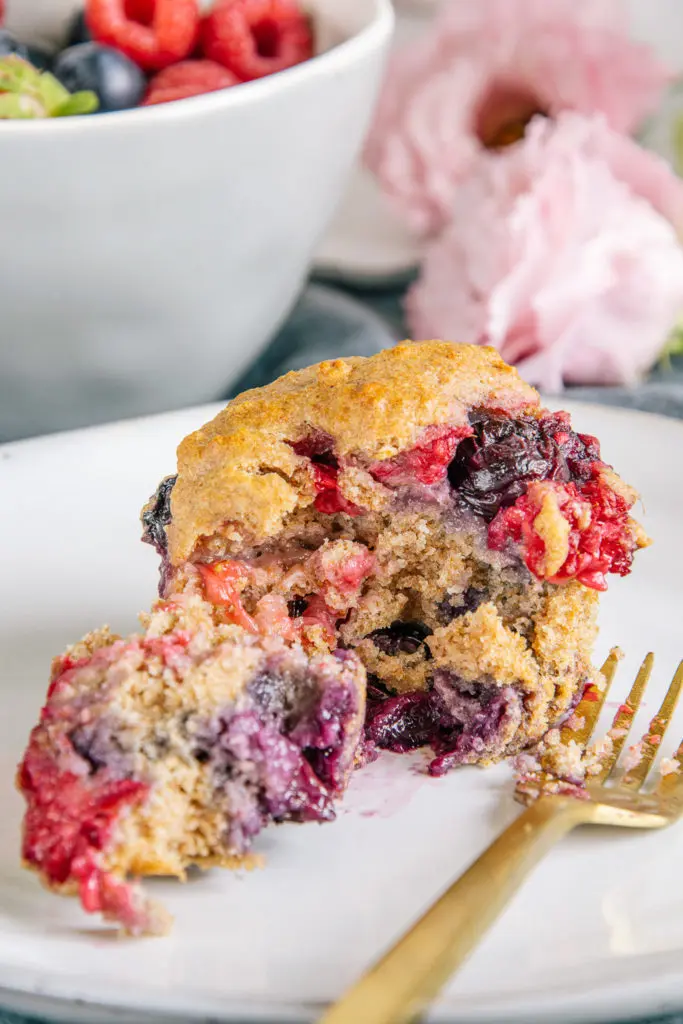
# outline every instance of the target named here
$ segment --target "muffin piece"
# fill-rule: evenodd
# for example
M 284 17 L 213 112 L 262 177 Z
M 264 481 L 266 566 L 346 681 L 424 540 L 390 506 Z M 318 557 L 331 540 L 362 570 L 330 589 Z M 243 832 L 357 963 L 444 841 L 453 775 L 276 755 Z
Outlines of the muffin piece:
M 143 511 L 144 535 L 162 554 L 161 593 L 166 597 L 185 592 L 201 595 L 216 606 L 218 616 L 257 635 L 279 633 L 287 643 L 298 639 L 309 651 L 356 650 L 369 672 L 366 732 L 368 745 L 399 751 L 431 744 L 434 775 L 460 763 L 489 763 L 535 742 L 574 705 L 593 674 L 589 655 L 595 638 L 598 595 L 609 573 L 628 574 L 635 550 L 648 542 L 629 512 L 637 497 L 602 459 L 597 439 L 574 432 L 568 415 L 542 409 L 538 395 L 492 349 L 439 342 L 401 345 L 367 359 L 336 360 L 289 374 L 267 387 L 245 393 L 179 446 L 177 474 L 165 480 Z
M 269 822 L 333 820 L 335 797 L 343 790 L 358 747 L 364 714 L 365 672 L 350 650 L 308 657 L 299 644 L 287 645 L 278 636 L 257 637 L 232 624 L 217 623 L 211 606 L 196 596 L 179 595 L 176 600 L 159 602 L 143 620 L 144 632 L 122 639 L 102 630 L 92 633 L 54 661 L 47 701 L 18 771 L 17 784 L 27 801 L 22 850 L 25 865 L 36 870 L 48 889 L 78 894 L 86 911 L 98 911 L 134 934 L 164 932 L 169 920 L 164 910 L 147 899 L 131 875 L 184 875 L 188 866 L 249 866 L 251 841 Z

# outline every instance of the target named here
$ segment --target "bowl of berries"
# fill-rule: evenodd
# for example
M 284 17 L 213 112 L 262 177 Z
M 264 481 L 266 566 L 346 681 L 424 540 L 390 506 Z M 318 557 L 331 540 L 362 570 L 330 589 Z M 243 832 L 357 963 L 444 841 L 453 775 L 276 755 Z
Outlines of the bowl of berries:
M 82 9 L 68 0 L 8 0 L 0 33 L 0 163 L 5 169 L 0 214 L 13 253 L 0 274 L 0 440 L 205 402 L 220 397 L 274 334 L 297 299 L 318 242 L 333 215 L 367 129 L 393 27 L 391 0 L 122 0 L 86 0 Z

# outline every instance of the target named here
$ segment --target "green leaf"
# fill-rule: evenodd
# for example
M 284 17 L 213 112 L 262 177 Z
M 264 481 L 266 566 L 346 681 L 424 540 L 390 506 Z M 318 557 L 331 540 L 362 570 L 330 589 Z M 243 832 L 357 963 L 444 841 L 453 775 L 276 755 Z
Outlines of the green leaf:
M 674 124 L 673 133 L 674 169 L 679 176 L 683 176 L 683 118 L 679 117 Z
M 666 369 L 670 369 L 672 356 L 683 355 L 683 320 L 681 320 L 672 331 L 668 339 L 660 356 L 659 365 Z

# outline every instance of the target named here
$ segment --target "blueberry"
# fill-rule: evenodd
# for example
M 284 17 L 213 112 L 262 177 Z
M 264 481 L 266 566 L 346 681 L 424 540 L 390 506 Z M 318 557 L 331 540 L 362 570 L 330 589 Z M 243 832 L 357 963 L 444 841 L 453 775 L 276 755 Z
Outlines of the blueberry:
M 595 439 L 574 432 L 562 414 L 548 415 L 538 419 L 528 415 L 513 419 L 502 414 L 476 412 L 470 417 L 475 433 L 460 443 L 448 470 L 449 481 L 458 494 L 461 503 L 490 522 L 502 507 L 510 506 L 527 491 L 529 483 L 536 480 L 584 481 L 590 478 L 592 464 L 599 456 L 599 448 Z
M 66 40 L 65 46 L 68 47 L 91 41 L 92 37 L 90 30 L 87 24 L 85 11 L 81 10 L 74 15 L 70 23 Z
M 430 745 L 436 755 L 427 768 L 431 775 L 438 776 L 461 764 L 480 759 L 488 751 L 494 751 L 508 710 L 510 695 L 504 688 L 483 682 L 467 682 L 449 673 L 436 673 L 431 690 L 413 691 L 395 696 L 385 693 L 373 683 L 369 683 L 365 728 L 365 737 L 371 751 L 374 746 L 399 753 Z
M 257 674 L 248 687 L 248 692 L 253 699 L 261 716 L 265 715 L 269 718 L 282 721 L 291 701 L 291 696 L 288 692 L 287 681 L 285 677 L 268 671 L 264 671 Z
M 369 637 L 382 652 L 390 656 L 396 656 L 400 654 L 413 654 L 423 648 L 428 659 L 430 655 L 429 649 L 424 647 L 424 640 L 432 634 L 432 630 L 422 622 L 415 622 L 395 621 L 391 626 L 376 630 L 369 634 Z
M 150 501 L 142 514 L 143 532 L 143 541 L 154 546 L 160 554 L 165 554 L 167 547 L 167 541 L 165 527 L 170 523 L 172 518 L 170 504 L 172 491 L 177 479 L 177 474 L 164 479 L 159 486 L 156 493 Z
M 468 587 L 462 598 L 459 602 L 449 598 L 439 603 L 437 610 L 440 621 L 446 626 L 456 618 L 460 617 L 466 613 L 476 611 L 483 602 L 487 595 L 485 590 L 480 589 L 473 587 Z
M 432 692 L 426 691 L 414 691 L 398 696 L 391 696 L 383 700 L 369 702 L 367 710 L 365 730 L 367 739 L 378 747 L 400 753 L 416 749 L 430 743 L 438 733 L 441 709 Z
M 139 67 L 121 52 L 94 42 L 89 42 L 73 46 L 63 51 L 57 58 L 53 67 L 53 73 L 71 93 L 90 89 L 99 97 L 100 111 L 107 112 L 128 109 L 139 104 L 146 90 L 146 79 Z
M 306 598 L 298 596 L 291 600 L 288 604 L 288 611 L 291 618 L 297 618 L 303 616 L 304 613 L 308 605 L 308 601 Z

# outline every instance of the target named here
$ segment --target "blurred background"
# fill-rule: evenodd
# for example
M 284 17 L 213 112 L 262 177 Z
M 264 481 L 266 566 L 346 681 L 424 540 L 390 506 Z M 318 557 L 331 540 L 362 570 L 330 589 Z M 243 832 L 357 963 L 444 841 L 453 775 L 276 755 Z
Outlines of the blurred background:
M 542 390 L 683 416 L 683 366 L 679 354 L 683 308 L 683 185 L 678 175 L 683 101 L 683 6 L 679 0 L 394 0 L 274 0 L 266 23 L 245 0 L 203 2 L 196 35 L 184 44 L 195 0 L 174 0 L 174 37 L 160 38 L 157 17 L 169 0 L 80 0 L 6 0 L 0 58 L 18 54 L 39 71 L 51 71 L 71 96 L 96 93 L 99 113 L 57 118 L 41 84 L 0 74 L 0 201 L 6 252 L 0 283 L 0 440 L 9 440 L 218 400 L 322 358 L 371 353 L 406 336 L 492 343 Z M 249 36 L 254 58 L 248 67 L 236 66 L 230 44 L 235 25 Z

